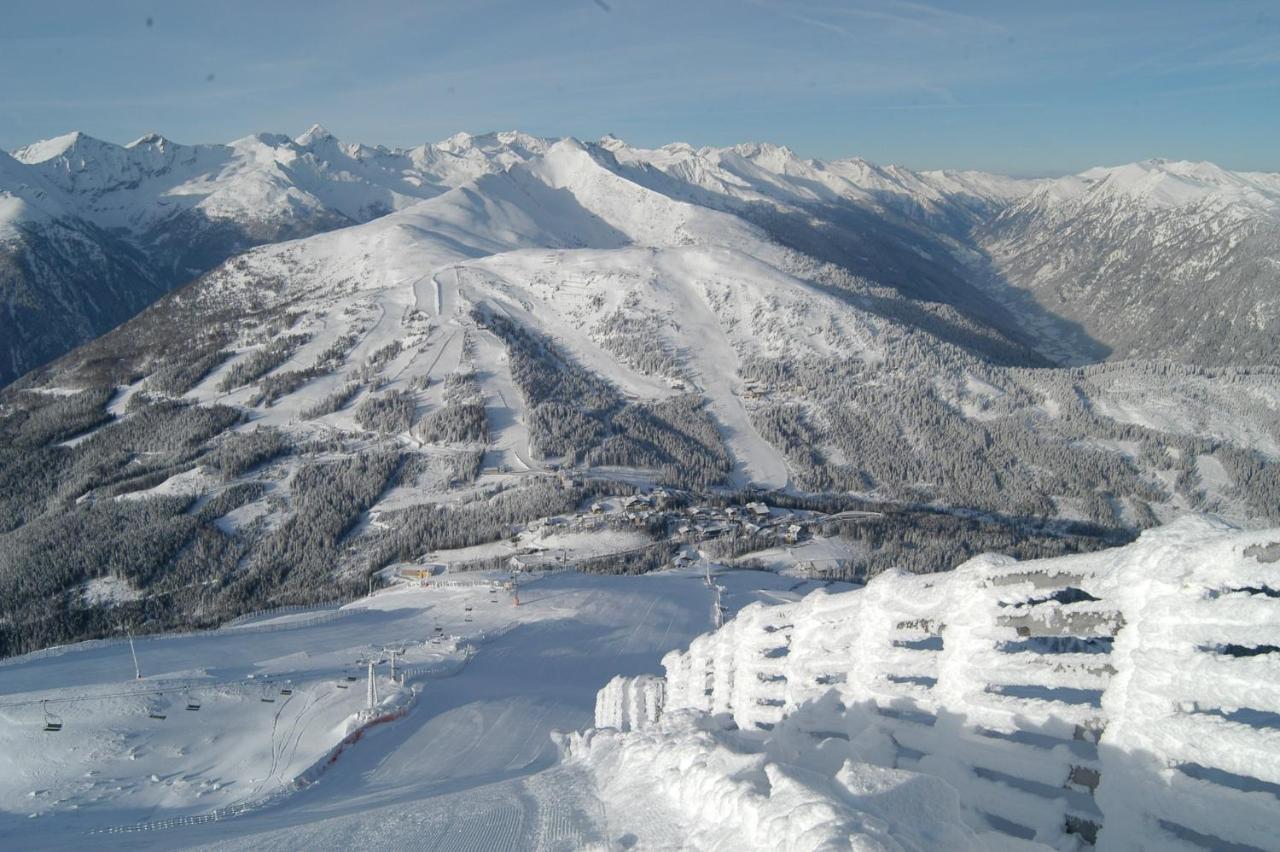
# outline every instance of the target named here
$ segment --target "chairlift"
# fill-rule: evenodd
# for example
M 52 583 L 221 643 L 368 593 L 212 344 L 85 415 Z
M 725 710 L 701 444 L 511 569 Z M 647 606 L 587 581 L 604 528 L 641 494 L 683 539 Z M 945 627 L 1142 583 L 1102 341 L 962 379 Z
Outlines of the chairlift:
M 272 685 L 268 683 L 265 686 L 265 690 L 263 694 L 260 698 L 260 701 L 264 703 L 275 703 L 275 697 L 271 694 Z
M 339 679 L 335 684 L 337 688 L 342 689 L 348 689 L 349 687 L 348 683 L 344 679 Z
M 290 685 L 285 685 L 280 691 L 281 696 L 288 696 L 292 695 L 293 691 Z
M 163 720 L 167 718 L 167 714 L 162 711 L 158 706 L 154 706 L 148 709 L 148 717 L 155 720 Z M 156 693 L 157 697 L 162 697 L 164 693 Z
M 41 702 L 44 718 L 44 723 L 43 730 L 47 732 L 61 732 L 63 724 L 61 718 L 47 710 L 47 699 Z
M 187 711 L 199 711 L 201 707 L 200 701 L 188 695 L 187 699 L 186 708 Z

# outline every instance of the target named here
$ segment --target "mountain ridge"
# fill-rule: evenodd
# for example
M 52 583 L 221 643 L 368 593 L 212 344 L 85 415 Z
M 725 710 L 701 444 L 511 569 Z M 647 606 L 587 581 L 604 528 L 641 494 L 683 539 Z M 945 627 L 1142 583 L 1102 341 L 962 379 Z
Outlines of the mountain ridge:
M 1133 360 L 1072 369 L 1046 367 L 979 315 L 972 291 L 956 304 L 917 298 L 926 286 L 945 296 L 955 260 L 920 258 L 922 225 L 893 213 L 837 216 L 836 208 L 744 200 L 698 203 L 707 192 L 598 145 L 559 139 L 525 160 L 529 140 L 454 138 L 441 161 L 481 173 L 385 216 L 236 253 L 113 329 L 23 377 L 0 393 L 0 654 L 99 633 L 124 607 L 156 628 L 224 617 L 271 604 L 327 600 L 367 589 L 370 575 L 432 551 L 504 540 L 516 526 L 560 513 L 582 516 L 594 501 L 663 487 L 689 505 L 757 500 L 809 510 L 871 509 L 884 520 L 844 531 L 859 559 L 849 571 L 937 570 L 982 547 L 1039 555 L 1100 548 L 1188 510 L 1211 510 L 1245 526 L 1273 521 L 1280 492 L 1280 370 Z M 596 570 L 642 571 L 663 565 L 682 542 L 682 515 L 660 512 L 626 522 L 646 543 Z M 832 236 L 861 234 L 872 256 L 843 265 L 822 256 Z M 87 602 L 80 590 L 107 576 L 139 593 L 132 602 Z M 743 525 L 716 547 L 738 556 L 766 547 L 764 534 Z M 478 145 L 513 161 L 496 169 L 487 153 L 465 162 Z M 905 281 L 857 275 L 850 267 L 901 273 Z M 938 251 L 961 240 L 936 236 Z
M 1154 159 L 1057 178 L 1021 179 L 964 170 L 915 170 L 850 158 L 827 161 L 800 158 L 788 147 L 757 141 L 719 148 L 673 143 L 654 149 L 637 148 L 609 135 L 595 143 L 541 138 L 515 131 L 454 135 L 438 142 L 400 149 L 345 143 L 317 124 L 296 137 L 258 132 L 227 144 L 183 145 L 151 131 L 122 147 L 78 131 L 21 147 L 0 161 L 0 248 L 11 260 L 2 286 L 12 308 L 4 323 L 12 341 L 2 382 L 129 316 L 156 297 L 246 248 L 363 222 L 412 205 L 479 177 L 542 160 L 557 146 L 574 146 L 615 163 L 620 193 L 631 183 L 678 200 L 729 213 L 767 231 L 772 240 L 890 288 L 910 302 L 944 306 L 1009 342 L 1008 358 L 1021 346 L 1057 362 L 1080 363 L 1115 357 L 1175 357 L 1198 363 L 1266 363 L 1279 331 L 1267 318 L 1267 260 L 1280 233 L 1280 174 L 1231 172 L 1211 164 Z M 1115 271 L 1124 291 L 1101 300 L 1087 284 L 1120 255 L 1149 253 L 1165 230 L 1193 231 L 1249 228 L 1248 245 L 1234 255 L 1186 237 L 1182 255 L 1159 257 L 1151 275 L 1139 267 Z M 1203 259 L 1224 263 L 1229 326 L 1212 335 L 1160 330 L 1155 305 L 1176 303 L 1185 318 L 1204 315 L 1204 303 L 1185 295 L 1195 275 L 1217 275 Z M 91 268 L 66 256 L 67 233 L 98 255 L 117 254 L 122 240 L 143 263 L 134 273 Z M 1084 218 L 1092 221 L 1073 248 L 1062 243 Z M 75 276 L 46 272 L 75 266 Z M 1044 270 L 1070 256 L 1056 274 Z

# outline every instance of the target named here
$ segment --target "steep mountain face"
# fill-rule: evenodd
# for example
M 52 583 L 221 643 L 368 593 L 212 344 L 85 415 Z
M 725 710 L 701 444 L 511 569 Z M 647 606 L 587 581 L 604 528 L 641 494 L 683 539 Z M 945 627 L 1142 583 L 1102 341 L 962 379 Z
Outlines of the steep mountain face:
M 989 255 L 997 282 L 989 290 L 1015 313 L 1027 316 L 1042 338 L 1042 351 L 1071 362 L 1163 356 L 1195 364 L 1276 364 L 1280 345 L 1280 175 L 1233 173 L 1210 164 L 1154 160 L 1113 168 L 1100 168 L 1042 185 L 976 229 L 976 240 Z
M 322 128 L 315 127 L 296 139 L 262 133 L 225 145 L 180 145 L 153 133 L 122 147 L 77 132 L 21 148 L 0 162 L 0 290 L 9 309 L 0 319 L 0 338 L 6 342 L 0 385 L 131 317 L 162 294 L 252 246 L 305 236 L 372 219 L 443 192 L 453 186 L 536 154 L 544 143 L 521 134 L 460 135 L 440 144 L 401 151 L 340 143 Z
M 1273 368 L 1213 369 L 1137 361 L 1075 369 L 1028 369 L 1013 358 L 1019 343 L 949 305 L 918 300 L 801 251 L 729 203 L 699 204 L 692 188 L 612 146 L 492 140 L 507 148 L 508 164 L 481 168 L 458 186 L 372 221 L 244 252 L 162 299 L 129 322 L 25 377 L 0 395 L 0 654 L 102 631 L 125 615 L 153 626 L 202 623 L 269 603 L 324 600 L 365 589 L 369 572 L 443 548 L 468 547 L 507 538 L 522 524 L 656 484 L 683 490 L 686 502 L 741 500 L 749 492 L 780 504 L 833 508 L 876 507 L 887 513 L 879 526 L 855 530 L 872 572 L 893 565 L 932 571 L 955 563 L 963 546 L 1012 548 L 1022 556 L 1097 547 L 1190 508 L 1212 509 L 1246 525 L 1272 517 L 1280 503 L 1280 372 Z M 640 528 L 652 544 L 612 570 L 643 570 L 669 559 L 676 521 L 657 515 Z M 109 576 L 132 592 L 114 603 L 88 602 L 84 584 Z M 495 162 L 484 140 L 466 139 L 452 162 Z M 745 531 L 722 546 L 749 553 L 759 542 Z M 965 536 L 934 533 L 963 521 Z

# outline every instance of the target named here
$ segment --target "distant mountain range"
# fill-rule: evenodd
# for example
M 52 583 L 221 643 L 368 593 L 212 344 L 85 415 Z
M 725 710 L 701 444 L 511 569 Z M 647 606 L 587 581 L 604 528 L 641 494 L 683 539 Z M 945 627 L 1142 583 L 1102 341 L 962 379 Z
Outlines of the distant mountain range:
M 0 336 L 5 342 L 0 374 L 2 384 L 124 321 L 160 296 L 251 246 L 300 237 L 369 220 L 434 195 L 532 154 L 521 143 L 543 144 L 516 134 L 494 137 L 486 144 L 467 137 L 405 151 L 342 145 L 318 126 L 297 138 L 262 133 L 225 145 L 179 145 L 153 133 L 122 147 L 76 132 L 0 155 L 0 292 L 9 308 L 0 320 Z
M 624 182 L 670 198 L 732 215 L 763 230 L 771 241 L 882 287 L 896 317 L 906 310 L 944 337 L 1004 364 L 1088 363 L 1110 358 L 1165 357 L 1202 365 L 1276 364 L 1279 350 L 1280 175 L 1230 172 L 1207 163 L 1148 161 L 1058 179 L 1022 180 L 975 172 L 918 171 L 852 159 L 827 162 L 801 159 L 785 147 L 761 144 L 696 149 L 680 143 L 646 151 L 609 136 L 584 148 Z M 456 137 L 404 150 L 344 143 L 315 126 L 297 138 L 262 133 L 225 145 L 180 145 L 152 133 L 122 147 L 77 132 L 0 154 L 0 294 L 9 308 L 0 317 L 0 384 L 14 378 L 123 322 L 162 295 L 249 248 L 365 222 L 544 157 L 555 142 L 514 132 Z

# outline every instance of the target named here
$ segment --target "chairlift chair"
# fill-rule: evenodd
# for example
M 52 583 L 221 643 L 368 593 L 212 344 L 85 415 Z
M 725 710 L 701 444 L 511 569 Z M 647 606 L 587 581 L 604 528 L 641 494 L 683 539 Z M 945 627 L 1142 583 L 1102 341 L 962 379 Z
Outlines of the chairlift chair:
M 271 692 L 272 685 L 268 683 L 265 686 L 265 690 L 263 694 L 260 698 L 260 701 L 264 703 L 274 703 L 275 699 Z
M 63 724 L 61 718 L 57 715 L 52 713 L 47 710 L 47 700 L 41 702 L 44 715 L 44 723 L 43 730 L 47 732 L 58 732 L 62 730 Z
M 280 691 L 281 696 L 288 696 L 292 695 L 293 691 L 290 685 L 285 685 Z
M 201 707 L 200 701 L 188 695 L 187 699 L 186 708 L 187 711 L 199 711 Z
M 167 718 L 167 714 L 165 713 L 157 706 L 148 709 L 148 717 L 155 720 L 163 720 Z M 163 693 L 156 693 L 157 697 L 163 697 Z

